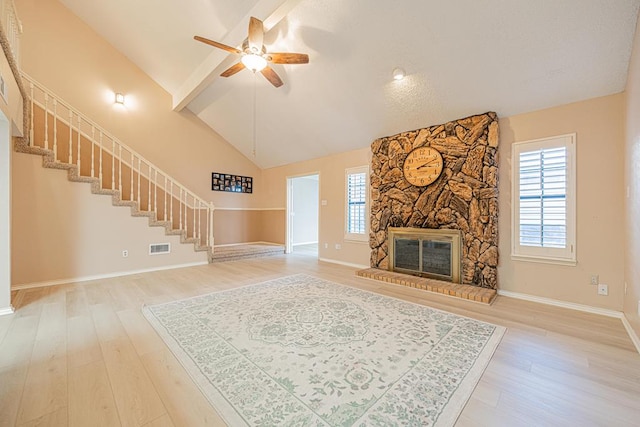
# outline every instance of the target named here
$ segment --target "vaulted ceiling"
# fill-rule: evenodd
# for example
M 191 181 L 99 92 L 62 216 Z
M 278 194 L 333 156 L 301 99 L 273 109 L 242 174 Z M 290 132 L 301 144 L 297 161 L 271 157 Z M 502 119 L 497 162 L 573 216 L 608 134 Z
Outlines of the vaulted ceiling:
M 60 0 L 66 6 L 98 32 L 172 95 L 176 111 L 187 107 L 261 168 L 272 167 L 368 146 L 376 138 L 493 110 L 502 117 L 624 91 L 640 0 L 460 0 L 452 1 L 418 0 L 389 1 L 375 0 L 115 0 L 104 1 Z M 261 76 L 245 70 L 227 79 L 218 75 L 237 60 L 236 56 L 192 40 L 195 34 L 236 47 L 245 39 L 250 15 L 265 21 L 267 50 L 309 53 L 309 65 L 273 65 L 285 84 L 275 89 Z M 401 82 L 392 80 L 392 69 L 402 67 L 407 75 Z

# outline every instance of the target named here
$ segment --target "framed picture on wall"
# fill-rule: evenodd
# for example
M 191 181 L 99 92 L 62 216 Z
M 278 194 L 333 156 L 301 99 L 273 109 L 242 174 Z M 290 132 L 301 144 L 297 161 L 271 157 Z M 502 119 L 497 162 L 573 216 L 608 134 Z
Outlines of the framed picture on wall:
M 213 172 L 211 184 L 212 191 L 220 191 L 242 193 L 252 193 L 252 177 L 242 176 Z

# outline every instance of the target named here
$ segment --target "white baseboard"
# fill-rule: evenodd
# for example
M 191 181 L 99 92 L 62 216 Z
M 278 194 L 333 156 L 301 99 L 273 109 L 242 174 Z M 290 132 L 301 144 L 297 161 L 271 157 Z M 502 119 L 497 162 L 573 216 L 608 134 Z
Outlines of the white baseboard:
M 553 299 L 515 292 L 502 290 L 498 290 L 498 295 L 544 304 L 595 314 L 621 319 L 623 315 L 622 311 L 618 311 L 574 303 L 567 302 Z
M 310 245 L 311 244 L 318 244 L 318 241 L 308 241 L 310 242 L 293 243 L 292 246 Z
M 198 262 L 183 264 L 164 266 L 153 268 L 136 270 L 98 275 L 87 276 L 49 281 L 38 282 L 14 285 L 11 288 L 11 290 L 20 290 L 41 287 L 53 286 L 57 285 L 80 282 L 112 278 L 150 272 L 174 269 L 190 267 L 203 265 L 207 265 L 208 261 L 201 261 L 203 262 Z
M 342 261 L 332 259 L 324 258 L 318 258 L 319 262 L 320 261 L 336 264 L 359 269 L 363 269 L 370 268 L 370 266 L 344 262 Z
M 14 313 L 14 309 L 11 305 L 8 307 L 0 309 L 0 316 L 9 315 Z
M 624 314 L 623 313 L 622 322 L 631 340 L 635 346 L 639 354 L 640 352 L 640 339 Z

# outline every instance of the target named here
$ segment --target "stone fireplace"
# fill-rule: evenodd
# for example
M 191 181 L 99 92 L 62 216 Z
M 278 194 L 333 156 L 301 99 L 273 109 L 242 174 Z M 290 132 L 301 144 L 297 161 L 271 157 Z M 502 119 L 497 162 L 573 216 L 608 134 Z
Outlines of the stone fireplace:
M 498 120 L 495 113 L 490 112 L 447 123 L 378 139 L 372 143 L 371 184 L 371 228 L 369 241 L 371 249 L 371 267 L 388 270 L 394 269 L 391 250 L 396 250 L 395 244 L 389 240 L 389 230 L 395 228 L 449 230 L 459 234 L 460 246 L 459 283 L 497 289 L 498 239 Z M 431 147 L 442 153 L 443 169 L 441 175 L 430 185 L 423 187 L 414 186 L 404 178 L 402 170 L 405 158 L 413 149 L 424 146 Z M 412 264 L 399 267 L 414 267 L 418 258 L 418 269 L 424 266 L 424 260 L 419 260 L 425 250 L 440 260 L 448 247 L 435 243 L 429 247 L 418 242 L 400 243 L 418 250 L 417 255 L 413 254 Z M 437 270 L 442 267 L 436 265 L 427 267 Z
M 389 264 L 390 270 L 405 273 L 457 283 L 461 283 L 460 271 L 461 267 L 461 236 L 458 230 L 421 229 L 413 228 L 402 228 L 390 227 L 388 232 Z

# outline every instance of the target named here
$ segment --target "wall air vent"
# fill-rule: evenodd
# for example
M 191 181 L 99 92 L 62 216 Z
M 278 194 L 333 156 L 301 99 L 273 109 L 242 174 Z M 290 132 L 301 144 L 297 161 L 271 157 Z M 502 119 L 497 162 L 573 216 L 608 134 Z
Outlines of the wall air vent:
M 149 247 L 149 253 L 150 255 L 154 255 L 170 253 L 170 243 L 163 243 L 159 244 L 150 244 Z

